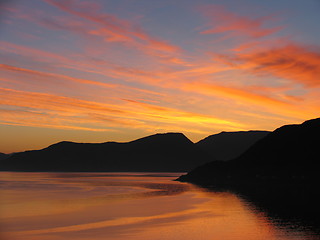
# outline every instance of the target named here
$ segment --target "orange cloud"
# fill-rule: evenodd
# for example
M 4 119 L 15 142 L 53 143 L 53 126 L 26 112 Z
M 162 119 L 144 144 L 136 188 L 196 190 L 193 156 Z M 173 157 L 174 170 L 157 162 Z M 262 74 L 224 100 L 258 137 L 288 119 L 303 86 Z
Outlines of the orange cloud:
M 260 49 L 256 51 L 244 53 L 240 53 L 230 58 L 226 57 L 225 60 L 232 64 L 235 68 L 244 69 L 257 74 L 263 73 L 290 80 L 302 84 L 307 87 L 311 88 L 320 86 L 320 50 L 305 47 L 294 44 L 289 44 L 282 47 L 262 50 Z
M 271 97 L 255 94 L 253 92 L 240 89 L 233 87 L 228 87 L 211 84 L 199 83 L 191 83 L 189 84 L 185 84 L 184 87 L 187 90 L 192 91 L 196 90 L 201 92 L 202 93 L 207 94 L 211 94 L 220 95 L 220 96 L 229 98 L 236 99 L 255 104 L 263 104 L 261 105 L 268 104 L 285 104 L 283 101 L 275 99 Z
M 213 22 L 209 24 L 214 25 L 214 26 L 200 33 L 205 34 L 210 34 L 230 32 L 237 35 L 243 35 L 255 38 L 259 38 L 267 36 L 272 34 L 282 29 L 282 27 L 278 27 L 270 28 L 264 27 L 265 23 L 269 20 L 273 19 L 273 16 L 255 18 L 253 17 L 241 16 L 225 9 L 223 6 L 215 5 L 207 6 L 202 10 L 206 17 L 207 17 Z
M 234 129 L 244 129 L 245 125 L 237 122 L 219 118 L 213 116 L 189 112 L 173 108 L 163 107 L 131 100 L 124 100 L 129 104 L 111 104 L 88 101 L 67 97 L 62 97 L 57 95 L 20 91 L 9 89 L 0 88 L 0 95 L 1 105 L 5 110 L 9 108 L 11 117 L 8 117 L 9 111 L 0 117 L 1 123 L 12 124 L 17 124 L 31 126 L 50 126 L 54 127 L 55 123 L 57 128 L 72 127 L 99 130 L 118 128 L 127 128 L 154 129 L 160 126 L 166 126 L 173 129 L 183 129 L 187 132 L 196 132 L 203 127 L 212 128 L 213 125 L 222 126 Z M 30 118 L 27 122 L 21 117 L 24 115 L 19 113 L 27 111 Z
M 21 126 L 42 127 L 46 128 L 65 129 L 73 130 L 96 131 L 115 131 L 111 129 L 107 129 L 90 127 L 79 126 L 80 121 L 77 119 L 72 120 L 71 118 L 62 117 L 55 114 L 51 114 L 15 109 L 14 110 L 0 109 L 1 116 L 0 119 L 0 124 L 3 124 L 17 126 Z M 83 119 L 82 123 L 85 123 Z
M 202 83 L 191 83 L 184 85 L 184 89 L 187 91 L 209 95 L 221 98 L 230 99 L 236 103 L 240 103 L 251 107 L 254 106 L 267 110 L 270 113 L 275 113 L 279 114 L 288 118 L 303 119 L 311 118 L 315 117 L 315 113 L 319 108 L 316 103 L 302 109 L 300 105 L 304 103 L 302 102 L 298 104 L 296 98 L 291 98 L 282 94 L 280 94 L 277 98 L 259 94 L 252 91 L 254 88 L 243 89 L 232 87 L 227 87 L 218 85 Z M 269 93 L 266 90 L 265 93 Z M 300 101 L 303 99 L 299 99 L 299 103 Z M 242 108 L 245 110 L 245 107 Z
M 199 114 L 191 112 L 183 111 L 178 109 L 165 107 L 157 106 L 142 102 L 127 99 L 123 99 L 131 104 L 136 110 L 136 105 L 140 109 L 145 109 L 146 111 L 139 112 L 141 113 L 145 112 L 145 116 L 148 117 L 154 118 L 158 120 L 163 121 L 168 128 L 168 123 L 176 124 L 175 128 L 176 127 L 180 126 L 180 130 L 185 124 L 189 125 L 190 123 L 195 124 L 196 129 L 189 130 L 185 128 L 185 131 L 189 132 L 191 130 L 192 132 L 197 131 L 204 126 L 211 128 L 214 126 L 223 126 L 229 129 L 237 130 L 244 129 L 247 125 L 236 121 L 234 121 L 220 118 L 204 114 Z
M 211 96 L 215 98 L 218 96 L 224 99 L 231 99 L 248 106 L 253 105 L 265 109 L 269 112 L 277 112 L 283 115 L 287 108 L 292 109 L 291 103 L 296 102 L 297 98 L 287 96 L 281 92 L 288 89 L 280 88 L 269 88 L 261 86 L 250 86 L 242 87 L 229 86 L 227 87 L 217 81 L 212 85 L 210 75 L 231 69 L 252 69 L 239 56 L 231 58 L 225 57 L 223 64 L 213 64 L 207 62 L 201 65 L 200 63 L 194 62 L 193 66 L 190 66 L 179 71 L 170 70 L 159 72 L 155 71 L 151 72 L 109 64 L 109 68 L 105 64 L 100 65 L 95 63 L 86 62 L 72 63 L 72 60 L 64 57 L 60 64 L 66 64 L 70 68 L 92 73 L 97 73 L 102 75 L 134 82 L 156 87 L 158 91 L 165 93 L 167 88 L 175 91 L 176 96 L 187 94 L 191 92 L 202 95 Z M 7 65 L 1 65 L 2 69 L 42 77 L 49 77 L 54 80 L 58 78 L 82 84 L 87 84 L 99 86 L 99 82 L 88 80 L 75 78 L 59 74 L 46 73 L 37 71 L 19 68 Z M 101 83 L 104 86 L 109 88 L 120 87 L 122 88 L 119 98 L 129 97 L 135 99 L 143 99 L 143 95 L 138 93 L 161 97 L 161 99 L 169 98 L 169 94 L 162 94 L 158 92 L 123 85 L 123 86 L 117 84 L 105 85 Z M 160 119 L 160 110 L 153 114 L 149 108 L 149 114 L 146 115 L 150 121 L 157 121 L 156 118 Z M 293 117 L 305 118 L 311 114 L 305 113 L 297 114 L 297 110 L 295 109 L 288 113 Z M 178 119 L 171 111 L 170 114 L 171 124 Z M 180 118 L 186 122 L 193 122 L 192 118 Z M 127 115 L 135 116 L 136 108 Z M 33 49 L 26 49 L 26 53 L 31 54 Z M 53 60 L 57 60 L 59 56 L 54 55 Z M 279 94 L 275 94 L 274 90 L 278 90 Z M 146 113 L 140 112 L 141 116 Z M 229 66 L 223 65 L 224 64 L 229 64 Z M 52 56 L 49 52 L 48 56 Z M 17 47 L 17 50 L 21 48 Z M 282 114 L 283 109 L 285 110 Z

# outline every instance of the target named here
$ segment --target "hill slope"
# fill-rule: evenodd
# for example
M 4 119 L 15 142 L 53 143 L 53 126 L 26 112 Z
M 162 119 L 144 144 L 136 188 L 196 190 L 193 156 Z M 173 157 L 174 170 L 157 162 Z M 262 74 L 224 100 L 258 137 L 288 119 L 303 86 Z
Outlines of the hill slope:
M 0 170 L 13 171 L 165 171 L 176 172 L 187 171 L 197 166 L 209 161 L 210 158 L 200 150 L 186 137 L 180 133 L 168 133 L 166 134 L 157 134 L 126 143 L 109 142 L 97 144 L 66 142 L 61 142 L 50 146 L 41 150 L 29 151 L 14 154 L 13 156 L 1 162 L 0 166 Z
M 237 132 L 221 132 L 221 133 L 209 136 L 202 140 L 196 143 L 197 146 L 212 156 L 213 159 L 218 160 L 224 161 L 233 159 L 238 157 L 248 149 L 255 143 L 269 134 L 271 132 L 265 131 L 241 131 Z
M 307 121 L 299 125 L 287 125 L 277 129 L 256 143 L 244 153 L 237 158 L 228 162 L 212 162 L 199 167 L 195 169 L 186 175 L 179 178 L 179 180 L 205 184 L 221 184 L 225 183 L 230 184 L 237 184 L 242 181 L 247 181 L 247 182 L 260 180 L 265 178 L 274 179 L 306 178 L 317 177 L 320 164 L 320 151 L 319 147 L 320 143 L 320 118 Z

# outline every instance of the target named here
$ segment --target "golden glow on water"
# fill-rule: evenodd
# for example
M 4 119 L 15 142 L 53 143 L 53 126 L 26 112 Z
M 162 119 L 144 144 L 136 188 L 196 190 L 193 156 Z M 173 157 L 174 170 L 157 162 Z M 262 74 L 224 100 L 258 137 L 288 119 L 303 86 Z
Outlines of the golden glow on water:
M 231 193 L 225 192 L 210 192 L 190 184 L 170 181 L 179 174 L 159 174 L 76 173 L 72 174 L 64 173 L 59 174 L 49 173 L 1 173 L 0 224 L 0 240 L 33 240 L 98 239 L 127 239 L 131 240 L 140 239 L 164 239 L 187 240 L 196 239 L 211 240 L 215 239 L 232 240 L 293 240 L 319 239 L 306 232 L 281 229 L 270 222 L 263 212 L 255 211 L 251 204 Z

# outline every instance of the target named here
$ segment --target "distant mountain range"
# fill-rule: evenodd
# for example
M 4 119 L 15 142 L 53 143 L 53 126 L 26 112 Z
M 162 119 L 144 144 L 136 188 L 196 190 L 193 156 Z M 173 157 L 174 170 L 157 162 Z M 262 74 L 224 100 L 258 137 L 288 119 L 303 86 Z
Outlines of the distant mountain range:
M 154 171 L 161 172 L 186 171 L 211 160 L 208 155 L 199 150 L 187 137 L 180 133 L 169 133 L 165 134 L 157 134 L 126 143 L 107 142 L 98 144 L 86 143 L 62 142 L 55 144 L 41 150 L 28 151 L 15 154 L 9 158 L 1 162 L 0 167 L 1 170 L 19 171 Z
M 224 161 L 233 159 L 239 156 L 255 143 L 270 133 L 269 131 L 240 131 L 238 132 L 223 132 L 209 136 L 202 140 L 196 143 L 196 145 L 207 153 L 212 156 L 212 158 L 216 160 L 220 160 Z
M 5 159 L 9 157 L 9 155 L 5 154 L 0 152 L 0 161 Z
M 289 179 L 293 180 L 302 178 L 305 179 L 319 176 L 320 156 L 320 142 L 319 138 L 320 134 L 320 118 L 307 121 L 299 125 L 290 125 L 282 126 L 258 141 L 240 156 L 227 162 L 217 161 L 208 163 L 193 170 L 186 175 L 179 178 L 179 180 L 207 185 L 214 184 L 225 184 L 229 185 L 238 184 L 242 182 L 261 181 L 264 179 L 272 180 Z
M 228 160 L 249 148 L 256 141 L 269 132 L 250 131 L 248 132 L 225 132 L 208 137 L 195 144 L 189 140 L 186 136 L 180 133 L 175 133 L 159 134 L 153 135 L 125 143 L 110 142 L 94 144 L 89 143 L 60 142 L 43 149 L 16 153 L 4 160 L 0 164 L 0 170 L 9 171 L 119 171 L 123 172 L 142 171 L 157 171 L 182 172 L 189 171 L 196 167 L 213 160 L 218 159 Z

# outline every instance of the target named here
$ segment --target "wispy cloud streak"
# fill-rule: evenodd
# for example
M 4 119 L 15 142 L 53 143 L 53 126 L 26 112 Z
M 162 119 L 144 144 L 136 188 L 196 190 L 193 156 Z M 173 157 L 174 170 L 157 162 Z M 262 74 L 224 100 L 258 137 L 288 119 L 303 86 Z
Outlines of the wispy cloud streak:
M 162 56 L 158 51 L 171 54 L 175 54 L 180 51 L 180 47 L 174 45 L 162 40 L 160 40 L 146 33 L 138 24 L 134 24 L 126 20 L 118 18 L 117 16 L 109 14 L 99 12 L 97 7 L 92 7 L 91 4 L 87 5 L 87 4 L 84 5 L 77 1 L 73 1 L 69 0 L 65 1 L 57 0 L 44 0 L 48 3 L 55 6 L 61 10 L 70 14 L 86 20 L 92 23 L 97 24 L 97 28 L 86 32 L 89 34 L 103 37 L 104 40 L 108 42 L 118 42 L 128 44 L 138 49 L 155 56 Z
M 87 126 L 94 130 L 98 130 L 109 129 L 113 127 L 120 127 L 129 126 L 133 128 L 150 128 L 151 125 L 156 126 L 160 124 L 168 125 L 172 124 L 174 125 L 178 123 L 182 125 L 186 124 L 201 125 L 206 125 L 215 124 L 240 128 L 244 127 L 242 124 L 202 114 L 197 114 L 176 109 L 158 106 L 132 100 L 124 100 L 127 104 L 116 105 L 82 100 L 73 98 L 40 93 L 20 91 L 0 88 L 0 98 L 3 106 L 8 106 L 7 113 L 19 115 L 22 112 L 27 112 L 31 116 L 44 116 L 48 115 L 53 116 L 57 121 L 57 127 L 64 127 L 63 123 L 67 123 L 72 122 L 77 128 Z M 6 118 L 4 115 L 1 122 L 7 122 Z M 23 108 L 17 111 L 11 109 L 12 108 Z M 37 118 L 35 123 L 41 125 Z M 18 121 L 13 123 L 17 124 L 22 122 Z M 67 124 L 70 128 L 72 125 Z M 32 121 L 29 121 L 33 126 Z
M 210 25 L 214 25 L 200 33 L 205 34 L 212 34 L 232 32 L 232 35 L 241 35 L 250 37 L 254 38 L 258 38 L 265 37 L 274 33 L 282 29 L 282 26 L 272 27 L 266 27 L 265 25 L 267 21 L 274 19 L 274 16 L 254 17 L 242 16 L 233 12 L 229 11 L 224 7 L 220 5 L 210 5 L 201 9 L 205 16 L 211 20 Z
M 290 44 L 282 47 L 275 47 L 271 49 L 261 50 L 240 54 L 242 53 L 237 54 L 234 59 L 230 59 L 230 63 L 234 63 L 237 67 L 247 69 L 255 73 L 264 73 L 287 79 L 304 85 L 311 88 L 320 86 L 320 51 L 318 50 L 294 44 Z

